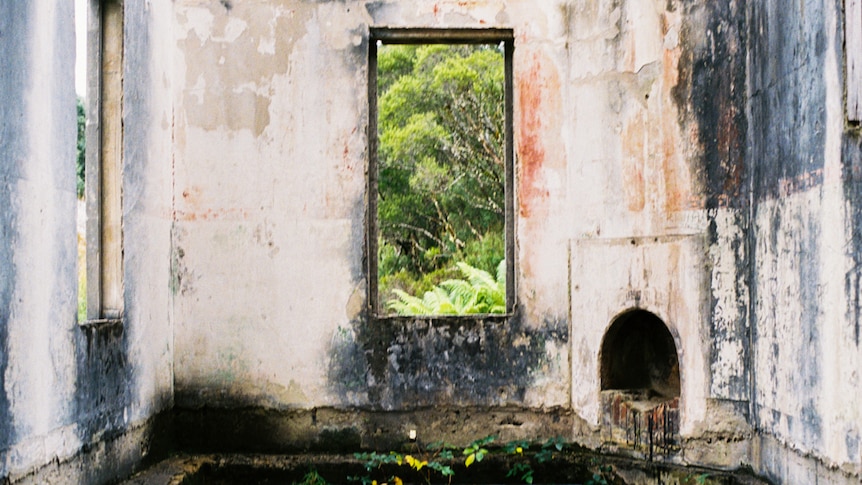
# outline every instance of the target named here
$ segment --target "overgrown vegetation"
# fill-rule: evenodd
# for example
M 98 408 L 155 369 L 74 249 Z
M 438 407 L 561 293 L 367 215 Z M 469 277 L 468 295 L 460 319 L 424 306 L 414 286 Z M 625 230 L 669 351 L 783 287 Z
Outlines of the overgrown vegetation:
M 443 315 L 505 313 L 506 309 L 506 264 L 504 259 L 497 265 L 496 276 L 462 262 L 457 262 L 457 266 L 466 279 L 447 279 L 425 292 L 421 299 L 396 288 L 392 290 L 398 297 L 387 302 L 387 307 L 400 315 Z
M 505 131 L 504 126 L 504 64 L 501 49 L 490 45 L 387 45 L 380 48 L 378 56 L 379 129 L 378 178 L 378 272 L 380 302 L 404 301 L 402 296 L 438 293 L 442 283 L 457 276 L 461 264 L 492 273 L 504 256 Z
M 78 253 L 77 257 L 78 265 L 78 287 L 77 310 L 77 316 L 78 322 L 82 322 L 86 321 L 87 315 L 87 295 L 86 272 L 86 258 L 85 253 L 86 249 L 86 245 L 83 234 L 77 234 L 78 244 Z
M 413 453 L 401 453 L 393 451 L 388 453 L 355 453 L 356 458 L 363 460 L 367 475 L 348 477 L 349 480 L 360 482 L 364 485 L 401 485 L 406 482 L 421 482 L 428 485 L 442 481 L 451 484 L 455 475 L 456 463 L 463 463 L 465 468 L 483 461 L 488 455 L 499 454 L 508 456 L 510 465 L 506 476 L 528 484 L 533 484 L 535 472 L 532 463 L 548 463 L 567 448 L 568 444 L 560 437 L 552 438 L 540 444 L 533 444 L 525 440 L 508 442 L 502 446 L 492 447 L 496 439 L 493 435 L 472 442 L 462 450 L 444 442 L 432 443 L 423 448 L 417 443 Z M 598 466 L 592 478 L 601 480 L 587 482 L 591 484 L 607 483 L 603 475 L 609 470 Z M 535 452 L 530 453 L 530 446 L 536 448 Z M 394 467 L 398 473 L 388 473 Z
M 79 201 L 84 199 L 85 183 L 85 135 L 86 119 L 83 101 L 80 97 L 77 100 L 77 130 L 76 179 L 76 190 Z M 87 303 L 86 294 L 86 235 L 80 231 L 77 235 L 78 286 L 77 313 L 78 322 L 82 322 L 86 320 Z
M 300 482 L 293 482 L 293 485 L 330 485 L 316 470 L 312 468 L 305 474 Z

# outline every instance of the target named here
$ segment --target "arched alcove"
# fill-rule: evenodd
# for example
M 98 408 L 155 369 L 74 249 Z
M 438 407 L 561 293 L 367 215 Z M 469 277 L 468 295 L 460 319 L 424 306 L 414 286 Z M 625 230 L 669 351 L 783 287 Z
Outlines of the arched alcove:
M 602 342 L 600 357 L 601 363 L 600 371 L 601 391 L 618 390 L 640 395 L 641 398 L 651 399 L 656 398 L 669 400 L 680 396 L 680 376 L 678 354 L 672 335 L 663 321 L 651 312 L 637 309 L 624 312 L 615 319 L 607 331 Z

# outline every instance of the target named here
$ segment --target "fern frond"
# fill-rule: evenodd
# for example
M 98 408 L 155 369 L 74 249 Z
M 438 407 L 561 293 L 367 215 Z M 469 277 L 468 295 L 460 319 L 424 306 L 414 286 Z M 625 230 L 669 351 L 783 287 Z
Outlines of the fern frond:
M 481 287 L 490 287 L 492 288 L 496 286 L 496 281 L 488 272 L 472 266 L 463 262 L 458 262 L 457 265 L 460 270 L 467 278 L 471 285 Z
M 399 298 L 388 301 L 386 307 L 400 315 L 416 315 L 427 314 L 429 310 L 423 301 L 423 300 L 413 296 L 399 289 L 394 289 L 394 291 Z

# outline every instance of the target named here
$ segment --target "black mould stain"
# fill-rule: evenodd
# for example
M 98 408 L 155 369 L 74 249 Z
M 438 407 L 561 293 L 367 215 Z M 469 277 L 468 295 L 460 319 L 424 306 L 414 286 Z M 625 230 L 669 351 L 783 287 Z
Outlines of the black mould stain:
M 853 263 L 845 274 L 845 301 L 847 301 L 846 313 L 848 322 L 851 327 L 848 332 L 854 340 L 857 348 L 860 344 L 860 330 L 862 330 L 862 279 L 862 137 L 845 134 L 842 145 L 843 173 L 843 185 L 844 197 L 847 202 L 848 220 L 850 227 L 850 241 L 847 247 L 847 254 Z
M 549 321 L 537 329 L 526 328 L 518 318 L 495 317 L 477 318 L 456 317 L 431 319 L 403 317 L 359 323 L 354 342 L 347 338 L 334 347 L 330 378 L 332 387 L 346 399 L 364 387 L 370 406 L 379 409 L 406 409 L 444 404 L 459 406 L 517 404 L 523 403 L 525 393 L 546 362 L 546 343 L 564 344 L 569 340 L 565 322 Z
M 767 356 L 771 371 L 758 375 L 758 379 L 763 381 L 765 388 L 772 389 L 769 401 L 778 404 L 779 410 L 770 410 L 770 415 L 758 414 L 765 419 L 758 424 L 766 429 L 781 427 L 781 422 L 786 422 L 791 435 L 801 438 L 804 442 L 819 445 L 823 437 L 823 423 L 818 411 L 821 401 L 818 391 L 822 382 L 820 329 L 822 314 L 820 308 L 823 298 L 822 292 L 823 284 L 821 271 L 822 265 L 821 244 L 822 237 L 820 213 L 805 213 L 801 215 L 788 211 L 774 210 L 768 223 L 768 238 L 765 244 L 774 253 L 779 249 L 780 239 L 792 239 L 793 245 L 788 254 L 781 255 L 773 254 L 772 258 L 792 258 L 797 276 L 789 280 L 799 282 L 784 290 L 796 294 L 801 308 L 793 322 L 800 334 L 799 340 L 790 346 L 783 344 L 779 329 L 774 325 L 758 329 L 758 337 L 772 340 L 771 350 Z M 793 390 L 802 408 L 798 416 L 790 415 L 778 401 L 777 390 L 787 379 L 792 379 Z M 773 274 L 761 275 L 756 272 L 752 275 L 755 282 L 773 278 Z M 758 315 L 759 319 L 776 322 L 777 316 L 773 315 Z M 777 298 L 778 294 L 764 294 L 762 298 Z M 788 227 L 801 228 L 792 232 L 788 232 Z
M 820 364 L 821 360 L 820 329 L 820 306 L 824 300 L 822 293 L 820 243 L 821 238 L 820 219 L 816 213 L 808 216 L 803 234 L 798 235 L 800 246 L 798 257 L 801 262 L 799 266 L 799 278 L 800 286 L 799 295 L 803 310 L 799 318 L 802 332 L 802 340 L 801 351 L 796 360 L 799 366 L 798 372 L 804 387 L 799 394 L 802 401 L 801 417 L 805 442 L 820 445 L 822 436 L 822 425 L 818 409 L 818 393 L 821 377 Z
M 343 402 L 350 403 L 358 400 L 363 401 L 367 391 L 368 377 L 368 368 L 363 350 L 356 340 L 353 328 L 363 327 L 364 323 L 355 322 L 350 328 L 341 327 L 337 329 L 330 347 L 330 362 L 328 370 L 328 381 L 332 387 L 341 397 Z
M 123 326 L 118 323 L 101 326 L 83 327 L 78 335 L 77 379 L 76 384 L 75 402 L 77 410 L 76 417 L 78 421 L 82 440 L 87 443 L 93 435 L 105 432 L 109 434 L 121 432 L 124 427 L 124 410 L 130 403 L 130 367 L 127 357 L 127 345 Z
M 754 2 L 749 9 L 750 101 L 750 162 L 754 175 L 754 195 L 757 200 L 771 199 L 810 189 L 822 185 L 826 118 L 826 82 L 823 76 L 826 44 L 823 25 L 805 19 L 827 18 L 822 2 L 806 2 L 804 15 L 797 3 Z
M 711 246 L 731 245 L 733 252 L 734 291 L 740 295 L 748 285 L 750 257 L 746 237 L 723 234 L 715 218 L 717 208 L 734 208 L 732 226 L 744 229 L 748 227 L 749 188 L 751 172 L 747 167 L 746 145 L 749 126 L 746 114 L 746 53 L 748 45 L 746 26 L 746 2 L 683 2 L 675 7 L 669 1 L 667 9 L 681 8 L 684 12 L 681 39 L 682 50 L 679 63 L 679 82 L 672 92 L 678 110 L 681 126 L 689 128 L 697 135 L 697 146 L 692 159 L 692 171 L 701 188 L 708 213 L 708 239 Z M 744 298 L 738 298 L 736 304 L 737 320 L 723 321 L 716 317 L 709 319 L 710 338 L 715 342 L 710 359 L 712 365 L 719 365 L 720 348 L 743 341 L 743 363 L 749 354 L 748 306 Z M 747 363 L 745 369 L 725 382 L 723 399 L 747 400 L 750 393 L 748 374 L 750 370 Z M 723 313 L 718 304 L 727 304 L 712 298 L 711 315 L 718 316 Z
M 703 189 L 707 208 L 725 207 L 742 208 L 747 206 L 745 159 L 747 120 L 745 113 L 746 73 L 745 2 L 712 2 L 693 4 L 689 2 L 685 6 L 685 22 L 681 31 L 682 54 L 679 62 L 680 82 L 673 90 L 682 127 L 695 124 L 699 148 L 693 172 Z
M 228 0 L 220 0 L 221 5 L 224 7 L 227 12 L 229 12 L 232 10 L 233 6 L 232 2 Z

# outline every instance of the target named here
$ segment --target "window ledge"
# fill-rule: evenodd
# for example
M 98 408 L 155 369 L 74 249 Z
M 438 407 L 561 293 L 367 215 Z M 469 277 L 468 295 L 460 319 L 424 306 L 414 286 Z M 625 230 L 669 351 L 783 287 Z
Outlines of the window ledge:
M 415 320 L 430 321 L 452 322 L 479 321 L 505 321 L 513 317 L 513 313 L 496 313 L 492 314 L 476 314 L 454 315 L 449 314 L 445 315 L 376 315 L 372 318 L 378 322 L 394 322 Z
M 92 319 L 84 321 L 79 323 L 79 327 L 89 329 L 97 329 L 111 327 L 122 326 L 123 321 L 122 318 L 107 318 L 105 319 Z

